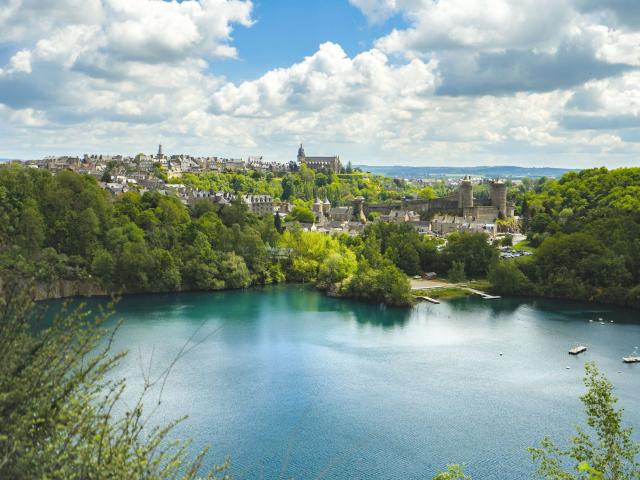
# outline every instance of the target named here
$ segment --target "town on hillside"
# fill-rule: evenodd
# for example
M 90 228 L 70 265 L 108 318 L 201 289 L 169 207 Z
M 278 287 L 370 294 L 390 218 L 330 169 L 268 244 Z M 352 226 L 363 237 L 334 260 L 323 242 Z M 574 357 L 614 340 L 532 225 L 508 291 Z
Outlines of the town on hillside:
M 285 221 L 294 209 L 293 203 L 264 194 L 243 194 L 235 192 L 201 189 L 181 183 L 183 174 L 230 173 L 270 173 L 274 176 L 282 176 L 300 171 L 302 166 L 326 174 L 350 175 L 353 171 L 350 163 L 345 167 L 338 156 L 307 156 L 302 144 L 298 149 L 296 159 L 288 162 L 265 161 L 262 156 L 250 156 L 245 159 L 213 156 L 197 157 L 184 154 L 167 155 L 160 144 L 155 155 L 138 154 L 134 156 L 98 154 L 85 154 L 81 156 L 49 156 L 42 159 L 20 162 L 28 167 L 48 170 L 53 173 L 68 170 L 95 178 L 102 188 L 116 195 L 130 191 L 146 192 L 150 191 L 178 197 L 185 205 L 192 206 L 201 201 L 208 201 L 221 206 L 227 205 L 239 199 L 246 203 L 249 211 L 259 216 L 274 215 Z M 298 222 L 303 230 L 332 234 L 337 233 L 360 234 L 368 222 L 384 221 L 411 224 L 420 234 L 444 237 L 456 231 L 483 232 L 494 240 L 498 233 L 498 220 L 514 218 L 514 203 L 507 201 L 508 187 L 504 181 L 497 179 L 489 182 L 489 197 L 480 199 L 474 197 L 474 185 L 486 180 L 467 177 L 447 179 L 451 192 L 445 196 L 429 198 L 407 195 L 399 201 L 369 202 L 359 195 L 345 204 L 332 204 L 328 198 L 316 198 L 312 205 L 313 218 Z M 429 185 L 432 180 L 416 178 L 404 180 L 418 187 Z

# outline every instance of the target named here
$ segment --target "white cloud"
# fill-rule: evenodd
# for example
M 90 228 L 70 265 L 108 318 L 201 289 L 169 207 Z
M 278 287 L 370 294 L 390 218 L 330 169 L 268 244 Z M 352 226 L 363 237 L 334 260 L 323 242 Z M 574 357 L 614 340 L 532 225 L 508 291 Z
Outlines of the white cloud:
M 578 5 L 579 0 L 348 0 L 375 22 L 400 13 L 409 27 L 383 35 L 373 48 L 351 56 L 336 42 L 326 42 L 313 54 L 285 68 L 272 69 L 252 80 L 233 84 L 211 69 L 211 60 L 238 57 L 231 35 L 236 25 L 251 26 L 252 2 L 236 0 L 167 1 L 149 0 L 5 0 L 0 12 L 0 43 L 14 47 L 0 71 L 0 141 L 5 151 L 18 155 L 96 151 L 133 153 L 162 141 L 167 150 L 244 156 L 258 153 L 275 160 L 293 160 L 296 142 L 304 142 L 310 154 L 336 153 L 357 163 L 436 164 L 521 163 L 581 165 L 630 162 L 640 149 L 640 108 L 639 31 L 619 22 L 618 14 Z
M 528 47 L 550 48 L 566 29 L 575 13 L 570 7 L 568 0 L 522 0 L 515 2 L 507 0 L 483 0 L 479 1 L 457 0 L 397 0 L 392 4 L 411 22 L 411 27 L 403 30 L 395 30 L 378 41 L 377 46 L 385 52 L 419 55 L 434 49 L 458 49 L 462 48 L 485 49 Z M 378 11 L 364 8 L 363 13 L 368 14 Z
M 396 67 L 390 65 L 386 56 L 375 49 L 349 58 L 340 46 L 334 43 L 324 43 L 314 55 L 308 57 L 302 62 L 285 69 L 273 70 L 257 80 L 235 85 L 230 82 L 213 95 L 213 112 L 245 116 L 267 117 L 281 114 L 286 111 L 318 112 L 330 108 L 335 108 L 346 112 L 353 111 L 385 109 L 391 104 L 411 104 L 433 93 L 437 82 L 434 72 L 436 62 L 426 63 L 418 60 Z
M 386 19 L 397 11 L 397 0 L 349 0 L 350 3 L 361 10 L 370 21 L 375 23 L 380 22 Z

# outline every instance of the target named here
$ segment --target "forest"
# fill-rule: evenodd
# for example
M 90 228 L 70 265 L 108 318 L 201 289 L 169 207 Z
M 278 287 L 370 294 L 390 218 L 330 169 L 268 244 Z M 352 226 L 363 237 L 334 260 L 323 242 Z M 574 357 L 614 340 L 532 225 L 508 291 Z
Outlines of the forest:
M 522 227 L 527 236 L 529 246 L 535 249 L 534 255 L 497 264 L 489 275 L 495 290 L 507 294 L 521 294 L 619 304 L 640 307 L 640 168 L 625 168 L 613 170 L 600 168 L 568 173 L 558 180 L 546 179 L 526 183 L 519 194 L 519 209 L 522 219 Z
M 559 179 L 525 180 L 510 192 L 533 256 L 498 261 L 498 250 L 483 234 L 455 233 L 443 239 L 421 235 L 409 224 L 370 222 L 361 236 L 332 236 L 300 230 L 295 221 L 282 222 L 277 216 L 256 217 L 241 200 L 223 207 L 204 201 L 186 207 L 177 197 L 151 192 L 140 193 L 133 191 L 114 196 L 100 188 L 97 180 L 65 170 L 56 174 L 9 164 L 0 168 L 0 253 L 3 268 L 19 270 L 44 285 L 58 279 L 97 283 L 106 291 L 116 293 L 230 289 L 288 281 L 310 283 L 332 294 L 397 305 L 411 305 L 408 277 L 432 271 L 456 281 L 487 278 L 497 294 L 555 297 L 640 307 L 640 169 L 596 169 L 568 173 Z M 326 175 L 304 168 L 277 178 L 265 173 L 184 175 L 184 184 L 236 193 L 272 193 L 295 204 L 290 220 L 309 221 L 311 200 L 326 195 L 340 205 L 360 194 L 379 201 L 405 195 L 414 187 L 382 177 L 362 174 Z M 437 193 L 427 186 L 414 194 L 429 196 Z M 480 185 L 477 196 L 486 193 Z
M 124 293 L 230 289 L 288 281 L 309 282 L 336 295 L 346 295 L 394 305 L 410 305 L 411 298 L 408 280 L 394 263 L 386 260 L 374 263 L 381 270 L 371 273 L 371 264 L 359 249 L 360 243 L 347 236 L 335 238 L 311 232 L 304 232 L 292 225 L 284 232 L 274 216 L 256 217 L 241 200 L 222 207 L 204 200 L 188 208 L 177 197 L 151 192 L 140 193 L 132 191 L 114 196 L 102 189 L 93 178 L 64 170 L 54 175 L 46 171 L 12 165 L 0 168 L 0 263 L 5 270 L 18 271 L 44 285 L 60 279 L 82 282 L 96 282 L 109 293 Z M 361 294 L 356 287 L 365 276 L 371 287 Z

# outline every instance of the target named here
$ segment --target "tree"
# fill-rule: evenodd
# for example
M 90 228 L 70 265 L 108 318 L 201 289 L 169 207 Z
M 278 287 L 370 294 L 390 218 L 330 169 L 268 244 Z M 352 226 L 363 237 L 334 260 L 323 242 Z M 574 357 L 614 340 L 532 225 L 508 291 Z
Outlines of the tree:
M 437 195 L 434 189 L 430 186 L 426 186 L 424 187 L 418 191 L 418 197 L 421 199 L 425 199 L 427 200 L 437 198 Z
M 459 465 L 453 464 L 448 466 L 446 471 L 439 473 L 433 477 L 433 480 L 472 480 L 471 477 L 465 474 L 463 468 Z
M 491 245 L 487 242 L 488 236 L 483 233 L 453 232 L 447 239 L 447 243 L 443 251 L 446 268 L 451 268 L 453 261 L 459 261 L 464 263 L 464 269 L 467 276 L 471 278 L 480 277 L 484 277 L 487 273 L 490 266 L 498 259 L 498 253 L 495 247 Z
M 323 287 L 328 288 L 340 282 L 355 272 L 357 267 L 357 262 L 355 256 L 351 251 L 347 250 L 343 254 L 336 252 L 329 255 L 320 265 L 318 275 L 318 285 Z
M 279 212 L 276 212 L 275 216 L 274 217 L 274 225 L 278 233 L 282 233 L 283 229 L 282 224 L 282 219 L 280 216 Z
M 126 385 L 124 381 L 107 378 L 124 355 L 109 352 L 114 332 L 107 335 L 104 329 L 105 315 L 94 315 L 81 307 L 75 310 L 60 309 L 51 323 L 44 323 L 40 312 L 29 299 L 26 285 L 18 278 L 5 277 L 1 283 L 0 313 L 0 419 L 0 478 L 12 479 L 25 478 L 92 479 L 131 478 L 147 480 L 213 478 L 224 471 L 225 466 L 206 472 L 201 468 L 205 450 L 190 461 L 187 455 L 188 444 L 168 441 L 167 436 L 178 420 L 164 427 L 147 427 L 148 416 L 143 412 L 144 394 L 132 405 L 124 405 L 120 400 Z M 167 378 L 163 376 L 145 381 L 143 393 Z M 32 329 L 34 320 L 41 322 L 42 328 Z
M 460 261 L 452 261 L 452 265 L 447 274 L 448 278 L 451 282 L 457 283 L 465 281 L 466 279 L 464 262 Z
M 497 293 L 504 295 L 520 295 L 528 292 L 531 287 L 529 280 L 525 275 L 518 267 L 515 261 L 501 260 L 489 268 L 488 279 L 491 284 L 493 290 Z
M 589 432 L 578 426 L 575 436 L 571 438 L 569 447 L 560 447 L 547 437 L 542 442 L 540 447 L 530 449 L 532 459 L 537 465 L 537 473 L 539 477 L 550 480 L 569 480 L 585 478 L 582 474 L 595 475 L 608 480 L 637 480 L 640 476 L 640 464 L 636 458 L 640 452 L 640 443 L 633 441 L 631 427 L 624 427 L 622 423 L 623 410 L 616 408 L 617 399 L 613 394 L 613 386 L 599 371 L 594 363 L 586 363 L 584 383 L 588 390 L 581 398 L 585 411 Z
M 315 220 L 315 216 L 313 212 L 309 208 L 302 206 L 298 205 L 293 208 L 291 212 L 286 218 L 287 221 L 297 221 L 303 223 L 313 223 Z
M 221 259 L 219 270 L 227 288 L 246 288 L 251 282 L 251 278 L 249 270 L 243 258 L 232 252 L 230 252 L 225 254 L 222 260 Z

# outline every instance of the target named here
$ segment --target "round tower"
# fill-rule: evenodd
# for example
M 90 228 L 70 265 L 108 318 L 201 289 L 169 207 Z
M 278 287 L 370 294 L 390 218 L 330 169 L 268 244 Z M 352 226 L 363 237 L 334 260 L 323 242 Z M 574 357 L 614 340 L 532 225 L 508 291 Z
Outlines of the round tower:
M 326 215 L 328 215 L 331 209 L 331 204 L 327 197 L 325 195 L 325 198 L 323 202 L 323 210 Z
M 312 211 L 317 214 L 319 215 L 323 214 L 323 202 L 318 198 L 317 198 L 312 207 Z
M 364 213 L 364 204 L 365 200 L 363 196 L 358 196 L 353 199 L 353 215 L 356 219 L 362 223 L 366 223 L 366 217 Z
M 505 183 L 500 180 L 492 181 L 490 188 L 490 192 L 491 202 L 492 206 L 497 207 L 499 212 L 500 216 L 507 217 L 507 187 Z
M 464 209 L 464 208 L 473 207 L 474 203 L 473 196 L 473 187 L 469 176 L 465 176 L 463 180 L 461 181 L 459 189 L 459 208 Z

